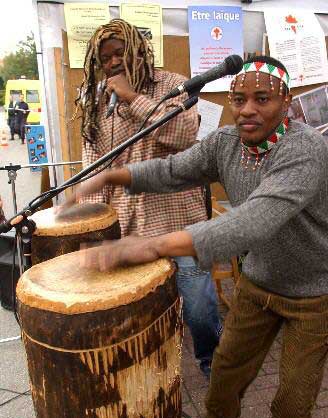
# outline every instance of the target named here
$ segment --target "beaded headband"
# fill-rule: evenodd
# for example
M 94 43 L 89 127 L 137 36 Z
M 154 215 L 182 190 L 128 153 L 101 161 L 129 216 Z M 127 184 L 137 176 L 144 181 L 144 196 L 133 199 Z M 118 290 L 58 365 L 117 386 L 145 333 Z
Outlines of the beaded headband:
M 233 93 L 237 80 L 238 76 L 241 76 L 240 86 L 243 87 L 247 72 L 256 72 L 256 87 L 259 87 L 259 72 L 269 74 L 270 86 L 271 90 L 274 90 L 273 81 L 273 77 L 280 79 L 279 95 L 282 95 L 282 88 L 284 83 L 289 91 L 290 77 L 288 73 L 282 69 L 271 64 L 263 62 L 253 62 L 249 63 L 245 63 L 242 70 L 238 73 L 232 81 L 229 96 Z

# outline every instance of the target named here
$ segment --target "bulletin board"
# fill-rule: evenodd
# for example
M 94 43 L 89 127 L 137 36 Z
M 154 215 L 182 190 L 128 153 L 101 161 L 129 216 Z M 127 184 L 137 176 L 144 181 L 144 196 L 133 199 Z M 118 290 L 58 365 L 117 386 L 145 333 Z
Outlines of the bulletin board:
M 68 55 L 67 38 L 66 33 L 63 33 L 64 49 L 59 51 L 55 52 L 55 57 L 56 65 L 63 70 L 58 72 L 57 92 L 61 98 L 58 104 L 63 106 L 66 110 L 61 123 L 61 129 L 63 130 L 62 141 L 63 159 L 71 161 L 81 159 L 81 143 L 82 143 L 80 131 L 81 120 L 79 116 L 72 122 L 66 124 L 65 120 L 70 120 L 75 110 L 75 102 L 83 77 L 83 69 L 70 69 L 68 63 Z M 164 70 L 178 73 L 190 78 L 189 55 L 189 41 L 187 36 L 172 36 L 166 35 L 164 38 Z M 201 93 L 199 97 L 223 106 L 223 110 L 220 122 L 220 126 L 234 123 L 229 110 L 228 98 L 227 92 L 217 92 L 213 93 Z M 228 200 L 222 187 L 216 183 L 211 186 L 214 197 L 219 200 Z M 292 88 L 292 94 L 297 95 L 313 89 L 322 85 L 321 84 Z M 327 43 L 328 37 L 325 38 Z

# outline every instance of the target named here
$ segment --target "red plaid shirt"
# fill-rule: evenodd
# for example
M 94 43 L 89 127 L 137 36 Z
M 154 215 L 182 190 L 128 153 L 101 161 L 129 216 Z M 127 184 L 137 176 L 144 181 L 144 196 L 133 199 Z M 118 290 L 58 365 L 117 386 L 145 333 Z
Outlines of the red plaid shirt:
M 170 194 L 150 194 L 128 195 L 121 186 L 106 186 L 102 191 L 84 198 L 83 201 L 110 203 L 117 211 L 123 237 L 134 232 L 142 236 L 153 236 L 183 229 L 188 225 L 207 219 L 203 194 L 201 188 L 196 188 L 182 192 Z M 186 80 L 182 75 L 156 70 L 151 94 L 139 94 L 131 104 L 121 103 L 117 106 L 113 115 L 107 119 L 105 117 L 107 109 L 104 95 L 100 100 L 100 129 L 97 140 L 96 151 L 88 142 L 83 149 L 83 166 L 87 166 L 135 134 L 149 111 L 154 107 L 161 97 Z M 188 148 L 194 144 L 198 128 L 198 116 L 196 106 L 181 114 L 125 150 L 113 163 L 112 167 L 120 167 L 127 164 L 155 158 L 162 158 Z M 161 105 L 147 123 L 148 125 L 157 120 L 178 103 L 182 102 L 186 97 L 177 97 L 166 102 Z

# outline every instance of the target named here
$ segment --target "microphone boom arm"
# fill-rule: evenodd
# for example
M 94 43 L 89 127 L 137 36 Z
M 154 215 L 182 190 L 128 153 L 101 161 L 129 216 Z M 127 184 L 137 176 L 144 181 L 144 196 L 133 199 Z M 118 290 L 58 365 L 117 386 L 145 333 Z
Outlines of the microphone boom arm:
M 111 160 L 119 155 L 128 147 L 144 137 L 182 112 L 189 109 L 196 104 L 198 100 L 198 96 L 192 96 L 186 100 L 174 109 L 168 112 L 158 120 L 134 135 L 87 167 L 66 181 L 60 186 L 54 189 L 52 189 L 44 196 L 41 195 L 32 201 L 32 203 L 19 212 L 13 217 L 2 224 L 0 224 L 0 234 L 10 231 L 14 226 L 23 239 L 26 241 L 30 239 L 34 229 L 33 221 L 26 219 L 30 216 L 41 206 L 48 201 L 56 196 L 67 188 L 83 178 L 109 160 Z M 27 254 L 27 267 L 31 266 L 30 254 Z

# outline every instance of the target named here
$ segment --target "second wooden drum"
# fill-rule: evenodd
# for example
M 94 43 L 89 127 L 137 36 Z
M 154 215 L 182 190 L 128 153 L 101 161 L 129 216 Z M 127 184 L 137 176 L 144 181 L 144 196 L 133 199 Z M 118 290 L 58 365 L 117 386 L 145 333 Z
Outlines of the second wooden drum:
M 106 240 L 116 239 L 120 238 L 120 229 L 118 219 L 115 210 L 109 205 L 102 203 L 83 203 L 64 210 L 58 214 L 55 213 L 54 208 L 47 209 L 36 212 L 31 218 L 36 224 L 36 230 L 33 235 L 32 240 L 32 264 L 36 264 L 54 257 L 78 250 L 82 242 L 92 242 Z
M 80 251 L 58 257 L 36 265 L 24 273 L 18 284 L 17 291 L 23 338 L 27 355 L 32 395 L 37 418 L 181 418 L 180 373 L 181 333 L 180 302 L 174 277 L 175 267 L 171 261 L 163 258 L 155 262 L 105 273 L 79 267 L 78 256 Z

